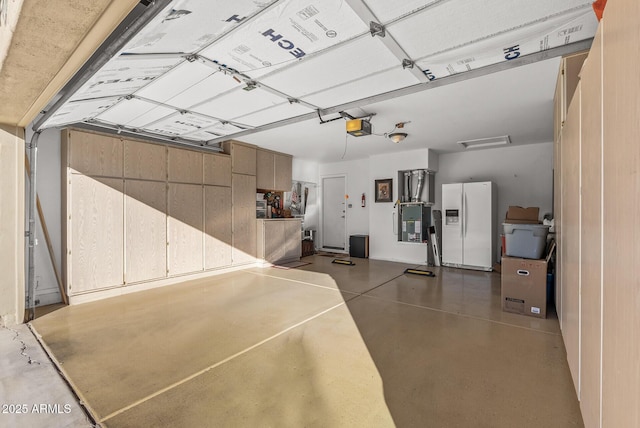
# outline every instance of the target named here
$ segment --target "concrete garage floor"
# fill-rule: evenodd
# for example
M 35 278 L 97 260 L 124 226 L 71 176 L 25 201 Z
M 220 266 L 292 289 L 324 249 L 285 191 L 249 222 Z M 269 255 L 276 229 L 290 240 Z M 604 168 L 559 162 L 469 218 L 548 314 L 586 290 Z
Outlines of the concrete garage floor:
M 91 427 L 91 423 L 78 403 L 76 398 L 63 381 L 27 325 L 23 324 L 9 327 L 0 327 L 0 427 L 39 428 L 49 427 L 72 428 Z
M 555 313 L 543 320 L 501 312 L 499 274 L 433 267 L 437 278 L 401 275 L 408 265 L 355 258 L 356 267 L 331 264 L 332 257 L 315 256 L 303 259 L 312 263 L 297 269 L 256 268 L 57 310 L 31 323 L 99 424 L 110 427 L 168 426 L 379 427 L 387 426 L 414 427 L 562 427 L 583 426 Z

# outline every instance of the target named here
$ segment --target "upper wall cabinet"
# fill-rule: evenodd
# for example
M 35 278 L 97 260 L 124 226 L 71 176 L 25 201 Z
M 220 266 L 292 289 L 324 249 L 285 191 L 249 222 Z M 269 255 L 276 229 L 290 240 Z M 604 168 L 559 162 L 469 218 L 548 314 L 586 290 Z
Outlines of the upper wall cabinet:
M 566 57 L 562 58 L 554 98 L 555 107 L 554 112 L 554 139 L 558 138 L 567 115 L 568 108 L 575 93 L 579 80 L 580 71 L 585 60 L 588 54 L 587 52 L 582 52 Z
M 142 143 L 138 141 L 124 140 L 124 174 L 126 178 L 143 179 L 158 181 L 165 181 L 167 177 L 167 147 L 162 145 Z
M 290 191 L 292 184 L 292 156 L 284 154 L 279 154 L 275 153 L 275 165 L 274 190 Z
M 89 132 L 74 130 L 65 130 L 62 134 L 62 142 L 66 149 L 67 156 L 67 165 L 71 168 L 71 172 L 80 173 L 95 176 L 122 177 L 123 173 L 123 141 L 119 138 L 96 134 Z
M 231 155 L 232 169 L 232 173 L 237 174 L 256 175 L 256 147 L 248 144 L 231 140 L 223 143 L 222 147 L 225 153 Z
M 204 184 L 227 187 L 231 187 L 231 157 L 223 154 L 204 154 Z
M 194 151 L 181 149 L 177 148 L 169 147 L 168 152 L 168 158 L 169 162 L 168 171 L 168 178 L 170 182 L 175 182 L 199 184 L 203 184 L 203 153 Z
M 274 153 L 269 151 L 258 149 L 256 157 L 256 185 L 258 189 L 263 189 L 274 190 L 275 161 L 274 160 Z
M 256 176 L 257 188 L 267 190 L 290 191 L 292 182 L 292 156 L 262 149 L 258 149 L 256 159 Z

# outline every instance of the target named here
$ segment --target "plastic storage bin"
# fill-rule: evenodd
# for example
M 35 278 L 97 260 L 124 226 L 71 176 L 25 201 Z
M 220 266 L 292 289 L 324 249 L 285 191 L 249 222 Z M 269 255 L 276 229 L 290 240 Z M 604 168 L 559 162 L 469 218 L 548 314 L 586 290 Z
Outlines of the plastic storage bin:
M 549 225 L 535 224 L 517 224 L 503 223 L 506 244 L 505 252 L 507 256 L 531 259 L 539 259 L 543 256 L 546 245 Z

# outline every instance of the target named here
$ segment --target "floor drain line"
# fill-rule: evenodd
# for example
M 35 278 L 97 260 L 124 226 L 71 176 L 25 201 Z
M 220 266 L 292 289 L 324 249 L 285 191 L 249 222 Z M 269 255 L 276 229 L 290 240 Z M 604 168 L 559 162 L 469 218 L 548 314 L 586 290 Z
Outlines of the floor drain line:
M 393 299 L 388 299 L 372 295 L 366 295 L 366 294 L 361 297 L 399 304 L 425 310 L 437 312 L 461 317 L 500 325 L 522 329 L 538 333 L 555 336 L 561 335 L 558 333 L 526 327 L 508 323 L 501 321 L 484 318 L 472 315 L 435 308 L 409 303 Z

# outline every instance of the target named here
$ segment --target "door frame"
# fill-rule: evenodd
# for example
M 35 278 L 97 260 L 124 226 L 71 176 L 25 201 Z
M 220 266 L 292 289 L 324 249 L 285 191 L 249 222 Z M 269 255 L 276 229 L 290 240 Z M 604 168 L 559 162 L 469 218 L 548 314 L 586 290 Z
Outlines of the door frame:
M 344 195 L 348 195 L 347 191 L 348 185 L 347 180 L 348 178 L 346 173 L 340 173 L 338 174 L 328 174 L 320 176 L 320 197 L 318 198 L 319 202 L 319 225 L 321 241 L 321 245 L 319 247 L 322 251 L 341 253 L 348 253 L 347 238 L 347 206 L 348 200 L 345 200 L 344 231 L 344 241 L 345 247 L 343 251 L 333 248 L 325 248 L 324 237 L 324 180 L 332 178 L 344 178 Z

